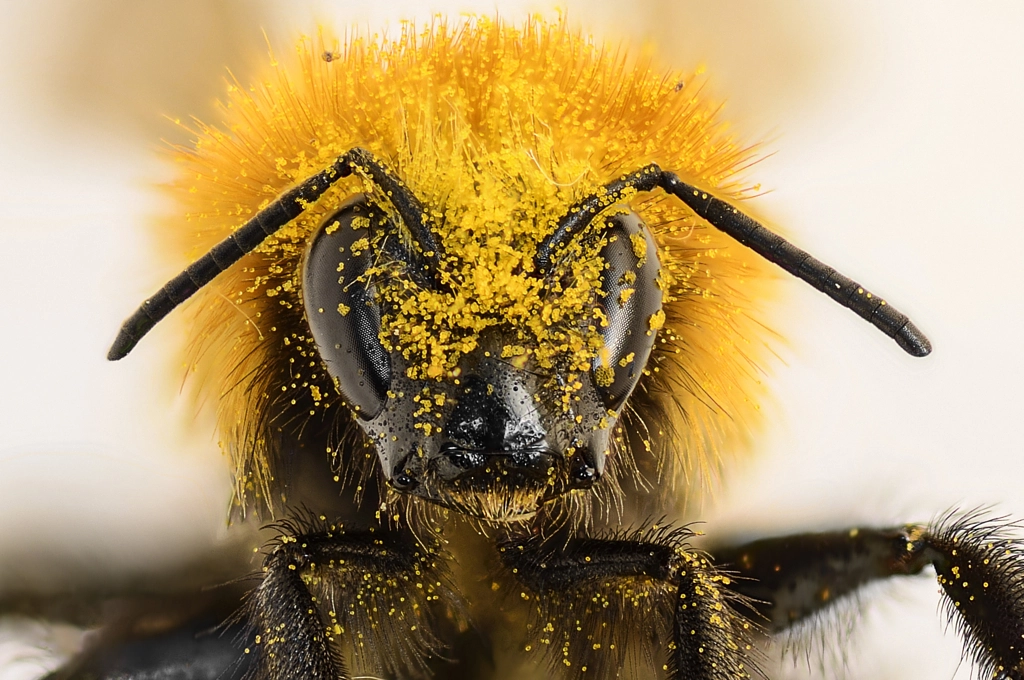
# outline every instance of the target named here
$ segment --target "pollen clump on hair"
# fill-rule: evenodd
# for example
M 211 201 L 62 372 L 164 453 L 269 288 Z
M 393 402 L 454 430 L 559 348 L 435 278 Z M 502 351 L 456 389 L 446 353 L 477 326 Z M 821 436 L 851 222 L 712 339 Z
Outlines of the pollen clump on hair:
M 427 223 L 444 249 L 440 270 L 444 290 L 425 290 L 382 265 L 376 274 L 386 311 L 380 339 L 387 349 L 405 356 L 412 377 L 446 380 L 457 374 L 459 358 L 477 348 L 488 327 L 511 328 L 509 356 L 542 369 L 565 371 L 569 387 L 592 367 L 602 348 L 597 331 L 606 321 L 600 307 L 602 219 L 558 253 L 557 275 L 546 281 L 533 272 L 537 247 L 572 203 L 652 161 L 731 202 L 751 192 L 737 174 L 752 162 L 752 151 L 726 134 L 716 104 L 704 98 L 700 76 L 670 72 L 571 30 L 565 23 L 533 19 L 517 26 L 481 17 L 449 23 L 438 20 L 424 27 L 404 24 L 398 37 L 302 38 L 291 58 L 273 58 L 259 84 L 231 83 L 218 125 L 194 124 L 195 146 L 176 150 L 182 171 L 170 189 L 182 209 L 159 232 L 185 259 L 199 256 L 292 185 L 316 173 L 353 147 L 364 147 L 388 165 L 423 204 Z M 625 421 L 648 434 L 641 441 L 670 479 L 706 480 L 717 470 L 721 453 L 736 449 L 756 418 L 757 358 L 763 355 L 764 332 L 754 310 L 770 288 L 766 265 L 660 192 L 628 196 L 616 203 L 643 216 L 659 246 L 664 310 L 649 321 L 659 340 Z M 216 401 L 222 438 L 236 465 L 237 500 L 274 506 L 274 458 L 284 424 L 331 418 L 344 408 L 321 364 L 302 314 L 301 271 L 307 240 L 352 194 L 380 191 L 357 173 L 335 185 L 301 215 L 196 296 L 188 357 L 198 391 Z

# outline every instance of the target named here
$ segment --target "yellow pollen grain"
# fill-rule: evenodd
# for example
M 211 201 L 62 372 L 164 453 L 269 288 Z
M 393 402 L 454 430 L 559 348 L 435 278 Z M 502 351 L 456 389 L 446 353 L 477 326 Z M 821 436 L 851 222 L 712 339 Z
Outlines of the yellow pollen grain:
M 643 261 L 646 257 L 647 251 L 647 243 L 643 233 L 635 233 L 630 236 L 631 245 L 633 253 L 641 262 L 638 266 L 643 267 Z

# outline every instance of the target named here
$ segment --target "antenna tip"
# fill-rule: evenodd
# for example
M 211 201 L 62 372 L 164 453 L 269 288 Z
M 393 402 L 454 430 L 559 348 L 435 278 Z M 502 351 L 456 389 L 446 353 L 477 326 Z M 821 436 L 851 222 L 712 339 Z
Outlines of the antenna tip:
M 107 355 L 108 361 L 116 361 L 121 359 L 131 352 L 144 335 L 154 326 L 155 322 L 146 312 L 145 304 L 130 317 L 123 324 Z
M 107 358 L 110 361 L 117 361 L 125 357 L 134 348 L 137 343 L 137 338 L 131 337 L 123 328 L 108 351 Z
M 930 354 L 932 350 L 932 345 L 928 339 L 912 322 L 908 321 L 896 334 L 894 338 L 899 346 L 909 354 L 915 357 L 924 357 Z

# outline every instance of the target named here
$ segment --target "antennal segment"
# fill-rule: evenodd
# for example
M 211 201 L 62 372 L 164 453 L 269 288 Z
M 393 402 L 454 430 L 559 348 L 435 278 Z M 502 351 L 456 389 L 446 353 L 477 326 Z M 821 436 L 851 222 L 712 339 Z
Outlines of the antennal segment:
M 426 214 L 418 198 L 382 163 L 375 158 L 369 151 L 359 148 L 353 148 L 347 155 L 354 170 L 366 176 L 372 184 L 376 185 L 391 204 L 412 236 L 413 240 L 420 248 L 424 259 L 423 268 L 436 273 L 439 269 L 442 250 L 434 235 L 426 226 Z
M 586 197 L 570 207 L 554 232 L 539 245 L 534 262 L 537 272 L 545 276 L 552 268 L 554 251 L 563 247 L 586 228 L 602 211 L 620 201 L 627 189 L 645 193 L 659 187 L 680 199 L 701 218 L 791 274 L 803 280 L 860 316 L 897 342 L 900 347 L 913 356 L 922 357 L 931 353 L 931 344 L 927 338 L 906 316 L 860 285 L 763 226 L 731 205 L 682 181 L 674 173 L 662 171 L 656 164 L 651 164 L 604 186 L 595 194 Z
M 650 191 L 659 186 L 663 174 L 657 166 L 652 164 L 608 184 L 599 192 L 588 196 L 571 206 L 565 215 L 559 221 L 556 231 L 538 246 L 534 260 L 535 270 L 543 276 L 549 273 L 553 265 L 552 257 L 555 251 L 565 246 L 607 208 L 619 202 L 626 191 L 643 192 Z
M 308 204 L 315 202 L 333 183 L 352 174 L 352 151 L 339 157 L 331 166 L 307 179 L 278 198 L 162 287 L 156 294 L 149 298 L 125 321 L 107 355 L 108 360 L 115 361 L 125 357 L 153 327 L 175 308 L 247 254 L 255 249 L 268 237 L 304 212 Z
M 143 303 L 124 323 L 107 356 L 108 360 L 115 361 L 125 357 L 153 327 L 175 308 L 243 257 L 257 248 L 264 240 L 301 214 L 339 180 L 357 171 L 371 183 L 377 186 L 409 230 L 413 241 L 421 252 L 421 257 L 409 253 L 410 263 L 424 280 L 432 280 L 438 272 L 441 250 L 434 236 L 427 227 L 425 214 L 419 200 L 390 170 L 367 150 L 356 147 L 338 157 L 331 166 L 307 179 L 275 200 L 250 220 L 171 280 L 159 291 Z
M 930 341 L 905 315 L 860 285 L 763 226 L 731 205 L 681 181 L 674 173 L 664 172 L 660 184 L 666 192 L 675 195 L 709 223 L 788 272 L 804 281 L 869 322 L 889 337 L 893 338 L 904 351 L 916 357 L 925 357 L 932 351 Z

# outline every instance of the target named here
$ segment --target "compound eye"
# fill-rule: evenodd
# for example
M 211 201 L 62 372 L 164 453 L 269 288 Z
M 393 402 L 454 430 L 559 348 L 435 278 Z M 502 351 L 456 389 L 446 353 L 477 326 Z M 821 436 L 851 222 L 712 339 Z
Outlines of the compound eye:
M 607 266 L 603 275 L 602 288 L 603 300 L 601 305 L 609 323 L 601 331 L 605 345 L 593 363 L 594 384 L 606 407 L 618 412 L 637 384 L 654 345 L 658 325 L 657 316 L 662 308 L 662 293 L 659 282 L 660 264 L 657 254 L 657 246 L 649 229 L 635 212 L 611 217 L 606 237 L 609 241 L 600 254 Z
M 381 314 L 375 288 L 366 273 L 374 260 L 370 245 L 373 229 L 387 219 L 380 210 L 369 205 L 364 196 L 358 196 L 325 220 L 308 245 L 303 268 L 303 294 L 306 316 L 320 355 L 341 393 L 360 418 L 369 420 L 379 415 L 385 405 L 391 381 L 391 360 L 380 341 Z

